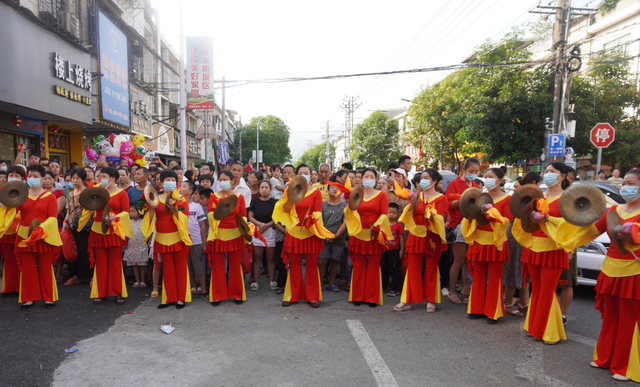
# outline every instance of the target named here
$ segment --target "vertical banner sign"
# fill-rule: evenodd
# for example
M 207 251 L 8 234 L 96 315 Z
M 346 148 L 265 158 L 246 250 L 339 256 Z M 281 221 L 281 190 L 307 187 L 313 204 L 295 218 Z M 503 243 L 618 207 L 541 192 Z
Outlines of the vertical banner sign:
M 226 164 L 226 163 L 229 159 L 228 145 L 226 141 L 220 141 L 218 142 L 219 146 L 220 156 L 220 160 L 222 164 Z
M 100 71 L 103 75 L 99 78 L 100 86 L 100 106 L 101 118 L 125 127 L 129 127 L 129 109 L 128 56 L 127 38 L 102 12 L 98 12 L 98 39 Z
M 214 109 L 214 102 L 213 98 L 207 98 L 208 95 L 213 93 L 213 58 L 212 54 L 213 42 L 213 37 L 186 37 L 187 55 L 187 88 L 187 109 Z

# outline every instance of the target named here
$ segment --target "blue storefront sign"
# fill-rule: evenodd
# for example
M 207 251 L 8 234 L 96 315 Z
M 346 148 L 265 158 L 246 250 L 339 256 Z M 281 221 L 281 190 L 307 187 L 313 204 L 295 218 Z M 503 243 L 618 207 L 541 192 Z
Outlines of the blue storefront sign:
M 100 108 L 101 118 L 129 128 L 129 91 L 128 68 L 127 38 L 103 13 L 99 12 L 98 17 L 99 37 L 99 53 L 100 71 L 102 75 L 100 78 Z
M 219 141 L 220 160 L 222 164 L 227 164 L 225 163 L 229 160 L 229 156 L 228 145 L 226 141 Z
M 548 141 L 548 156 L 565 156 L 565 134 L 550 134 Z

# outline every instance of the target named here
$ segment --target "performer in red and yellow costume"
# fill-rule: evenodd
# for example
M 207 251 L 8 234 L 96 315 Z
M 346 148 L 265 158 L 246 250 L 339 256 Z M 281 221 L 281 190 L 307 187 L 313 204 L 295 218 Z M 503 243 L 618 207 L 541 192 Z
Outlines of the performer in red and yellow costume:
M 332 233 L 324 228 L 322 216 L 322 196 L 319 190 L 312 187 L 310 183 L 311 168 L 305 164 L 300 164 L 296 171 L 297 175 L 304 176 L 308 183 L 308 187 L 304 199 L 294 205 L 288 201 L 287 195 L 275 204 L 273 220 L 280 223 L 285 227 L 286 231 L 282 255 L 285 264 L 289 269 L 282 305 L 286 307 L 301 300 L 306 300 L 312 307 L 317 308 L 322 299 L 321 286 L 318 269 L 318 254 L 324 247 L 322 239 L 335 237 Z M 303 255 L 305 259 L 305 282 L 302 275 L 302 259 Z
M 618 234 L 628 252 L 625 254 L 618 249 L 612 242 L 601 268 L 596 287 L 596 308 L 601 311 L 603 320 L 601 332 L 594 353 L 592 367 L 609 368 L 614 379 L 622 381 L 630 379 L 640 383 L 640 190 L 640 170 L 632 170 L 625 176 L 621 193 L 627 204 L 613 206 L 608 211 L 616 211 L 624 224 L 623 229 Z M 596 235 L 606 231 L 606 215 L 595 224 L 597 231 Z
M 229 170 L 222 170 L 219 175 L 219 183 L 220 191 L 212 195 L 209 201 L 208 213 L 209 223 L 209 232 L 207 240 L 207 249 L 211 266 L 211 279 L 209 295 L 209 299 L 213 306 L 218 306 L 221 300 L 232 298 L 238 304 L 242 304 L 246 299 L 243 273 L 241 263 L 245 242 L 237 226 L 235 216 L 239 215 L 246 221 L 247 214 L 243 195 L 237 193 L 230 187 L 234 177 Z M 221 221 L 214 220 L 213 213 L 218 203 L 229 195 L 237 196 L 237 205 L 231 214 Z M 228 283 L 225 267 L 225 252 L 228 257 Z
M 122 255 L 123 247 L 127 245 L 127 237 L 134 237 L 129 214 L 129 198 L 125 191 L 117 188 L 115 184 L 119 176 L 117 170 L 112 167 L 101 168 L 98 174 L 101 182 L 100 186 L 109 192 L 110 218 L 108 222 L 109 227 L 105 235 L 102 230 L 102 220 L 105 208 L 96 211 L 88 242 L 91 265 L 95 264 L 90 297 L 97 303 L 101 303 L 107 296 L 115 296 L 117 304 L 123 304 L 128 295 L 122 265 Z M 85 209 L 79 222 L 78 231 L 83 229 L 93 212 Z
M 386 240 L 393 238 L 390 227 L 388 216 L 388 199 L 385 193 L 374 189 L 377 182 L 377 172 L 372 168 L 364 168 L 362 176 L 363 180 L 364 198 L 359 208 L 353 212 L 347 205 L 345 209 L 345 219 L 350 237 L 349 242 L 349 251 L 353 264 L 352 277 L 349 298 L 355 305 L 359 305 L 363 302 L 367 302 L 371 308 L 383 304 L 380 263 L 382 252 L 386 250 Z
M 189 208 L 187 200 L 180 194 L 176 186 L 177 176 L 173 170 L 165 170 L 160 173 L 160 182 L 165 190 L 159 197 L 159 204 L 155 209 L 151 208 L 144 218 L 141 227 L 146 241 L 155 230 L 156 232 L 154 247 L 154 261 L 159 253 L 162 261 L 163 273 L 162 301 L 158 308 L 163 309 L 173 305 L 178 309 L 184 308 L 186 302 L 191 302 L 190 283 L 187 263 L 189 248 L 192 244 L 188 226 L 188 220 Z M 167 197 L 169 192 L 172 192 L 171 198 Z M 169 214 L 165 213 L 168 206 Z
M 479 225 L 476 220 L 462 219 L 462 233 L 470 247 L 467 253 L 468 265 L 473 277 L 468 309 L 468 315 L 470 319 L 480 318 L 484 316 L 488 317 L 489 324 L 497 323 L 497 319 L 505 315 L 505 311 L 503 299 L 503 287 L 502 283 L 504 262 L 509 260 L 509 255 L 507 237 L 507 230 L 513 217 L 509 209 L 510 196 L 499 189 L 504 177 L 504 172 L 499 168 L 491 168 L 485 173 L 485 185 L 494 202 L 491 208 L 481 208 L 481 214 L 491 222 L 483 226 Z
M 17 216 L 19 217 L 16 240 L 15 253 L 20 274 L 20 287 L 19 302 L 23 303 L 21 309 L 25 310 L 31 307 L 35 301 L 43 299 L 45 303 L 45 308 L 50 309 L 58 299 L 58 293 L 53 268 L 54 260 L 62 244 L 57 225 L 57 201 L 54 195 L 42 189 L 42 178 L 45 172 L 44 168 L 39 165 L 32 165 L 27 168 L 27 182 L 30 188 L 26 202 L 19 207 L 8 210 L 5 214 L 5 218 L 0 221 L 2 225 L 10 225 Z M 29 235 L 30 226 L 34 223 L 34 219 L 38 219 L 38 224 Z
M 442 251 L 446 251 L 447 247 L 444 220 L 449 208 L 448 198 L 434 190 L 442 178 L 440 174 L 434 169 L 427 169 L 422 173 L 419 185 L 419 195 L 414 196 L 399 219 L 410 233 L 405 244 L 405 253 L 407 265 L 407 270 L 401 296 L 401 302 L 394 307 L 394 311 L 402 311 L 411 309 L 413 303 L 422 303 L 425 299 L 427 302 L 427 312 L 435 312 L 435 304 L 441 302 L 440 276 L 438 265 Z M 424 275 L 422 275 L 423 269 L 424 263 Z
M 561 217 L 558 204 L 563 191 L 568 185 L 566 179 L 567 168 L 563 163 L 553 162 L 547 168 L 543 177 L 544 182 L 548 187 L 546 199 L 536 199 L 535 209 L 543 215 L 540 219 L 531 218 L 540 225 L 540 229 L 532 233 L 525 232 L 522 228 L 520 218 L 514 221 L 512 232 L 516 240 L 524 247 L 521 259 L 525 276 L 527 271 L 531 278 L 532 291 L 524 328 L 530 336 L 542 339 L 547 344 L 555 344 L 561 339 L 566 340 L 558 298 L 556 294 L 556 289 L 562 270 L 569 267 L 569 253 L 589 241 L 589 227 L 581 227 L 570 225 Z M 557 232 L 562 225 L 564 232 Z
M 19 292 L 20 271 L 19 271 L 16 257 L 14 253 L 15 245 L 17 222 L 15 218 L 8 224 L 0 226 L 2 235 L 0 239 L 0 247 L 3 259 L 3 268 L 2 289 L 1 293 L 6 294 Z M 17 166 L 12 166 L 7 169 L 8 182 L 17 181 L 23 182 L 25 178 L 24 168 Z M 2 206 L 0 209 L 0 218 L 9 221 L 12 217 L 7 217 L 7 213 L 12 211 L 9 207 Z

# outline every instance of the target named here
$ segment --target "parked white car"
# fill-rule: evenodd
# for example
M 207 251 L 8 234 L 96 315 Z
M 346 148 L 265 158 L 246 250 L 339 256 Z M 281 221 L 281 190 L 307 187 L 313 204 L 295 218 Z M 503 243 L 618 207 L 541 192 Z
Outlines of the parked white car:
M 610 243 L 610 239 L 606 233 L 604 233 L 595 240 L 577 249 L 578 277 L 578 284 L 580 285 L 595 286 L 601 269 L 602 264 L 607 254 Z

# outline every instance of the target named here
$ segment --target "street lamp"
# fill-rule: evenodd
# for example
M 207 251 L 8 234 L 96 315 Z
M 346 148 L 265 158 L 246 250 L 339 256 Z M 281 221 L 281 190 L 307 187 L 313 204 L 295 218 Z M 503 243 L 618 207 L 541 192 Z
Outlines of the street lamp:
M 261 118 L 260 118 L 257 124 L 256 131 L 256 161 L 256 170 L 259 170 L 259 129 L 259 125 L 262 120 L 263 119 L 267 117 L 265 116 Z

